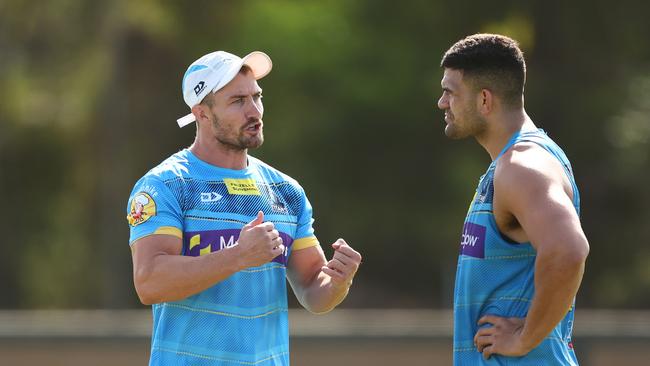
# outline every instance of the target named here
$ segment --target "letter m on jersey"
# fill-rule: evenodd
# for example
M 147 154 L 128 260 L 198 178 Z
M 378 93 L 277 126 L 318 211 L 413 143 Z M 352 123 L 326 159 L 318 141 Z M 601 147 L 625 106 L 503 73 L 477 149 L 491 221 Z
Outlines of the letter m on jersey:
M 188 256 L 199 256 L 204 255 L 235 245 L 241 230 L 236 229 L 225 229 L 223 230 L 213 230 L 207 231 L 185 232 L 184 235 L 184 243 L 183 253 Z

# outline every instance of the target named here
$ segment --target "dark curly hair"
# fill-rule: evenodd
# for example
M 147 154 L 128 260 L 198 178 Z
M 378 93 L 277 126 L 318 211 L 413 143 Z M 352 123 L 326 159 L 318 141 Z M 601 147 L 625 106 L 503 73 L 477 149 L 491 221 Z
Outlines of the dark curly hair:
M 501 98 L 504 103 L 513 107 L 521 107 L 526 75 L 526 66 L 522 51 L 520 50 L 516 41 L 508 37 L 495 34 L 474 34 L 463 39 L 454 44 L 444 55 L 441 62 L 443 68 L 459 70 L 463 72 L 463 79 L 470 83 L 476 90 L 488 89 Z

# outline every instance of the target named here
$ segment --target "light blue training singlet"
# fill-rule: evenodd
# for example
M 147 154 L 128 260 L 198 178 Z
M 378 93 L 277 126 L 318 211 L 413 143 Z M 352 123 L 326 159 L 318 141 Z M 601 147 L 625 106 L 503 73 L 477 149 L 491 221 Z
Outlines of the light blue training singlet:
M 532 366 L 555 365 L 578 365 L 571 341 L 571 335 L 574 316 L 573 305 L 564 318 L 539 345 L 524 357 L 508 357 L 494 354 L 489 360 L 485 360 L 474 345 L 473 339 L 479 328 L 477 322 L 483 315 L 495 315 L 503 317 L 526 317 L 534 292 L 534 271 L 536 252 L 530 243 L 516 243 L 503 236 L 498 229 L 493 212 L 493 182 L 495 169 L 500 157 L 515 144 L 522 142 L 531 142 L 540 146 L 557 158 L 564 168 L 573 189 L 573 203 L 578 215 L 580 201 L 571 166 L 562 149 L 549 138 L 543 130 L 523 131 L 515 133 L 481 178 L 465 220 L 460 243 L 460 251 L 457 267 L 454 306 L 454 365 L 528 365 Z

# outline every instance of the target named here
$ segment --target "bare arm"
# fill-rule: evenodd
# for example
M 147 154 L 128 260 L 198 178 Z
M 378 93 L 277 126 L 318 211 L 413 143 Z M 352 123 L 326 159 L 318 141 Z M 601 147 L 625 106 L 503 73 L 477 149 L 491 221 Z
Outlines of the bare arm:
M 328 263 L 320 246 L 315 246 L 292 252 L 288 268 L 288 279 L 300 303 L 308 310 L 314 313 L 324 313 L 333 309 L 346 297 L 354 276 L 361 261 L 361 255 L 349 246 L 343 239 L 339 239 L 332 246 L 335 251 L 333 258 Z
M 495 173 L 495 197 L 506 211 L 510 212 L 519 223 L 525 235 L 537 252 L 535 267 L 535 294 L 532 300 L 531 306 L 525 319 L 486 316 L 479 320 L 480 324 L 491 323 L 493 327 L 480 329 L 475 338 L 475 342 L 486 358 L 495 353 L 513 356 L 524 355 L 537 346 L 567 314 L 577 293 L 582 277 L 589 246 L 572 203 L 570 187 L 562 168 L 550 155 L 538 149 L 522 148 L 503 156 Z
M 152 235 L 137 240 L 132 246 L 132 253 L 135 287 L 142 304 L 151 304 L 182 299 L 200 292 L 225 279 L 234 273 L 245 268 L 261 265 L 268 262 L 280 254 L 284 249 L 278 233 L 270 222 L 263 223 L 263 215 L 260 211 L 256 219 L 244 226 L 239 237 L 238 244 L 204 256 L 194 257 L 180 255 L 182 247 L 182 239 L 169 235 Z

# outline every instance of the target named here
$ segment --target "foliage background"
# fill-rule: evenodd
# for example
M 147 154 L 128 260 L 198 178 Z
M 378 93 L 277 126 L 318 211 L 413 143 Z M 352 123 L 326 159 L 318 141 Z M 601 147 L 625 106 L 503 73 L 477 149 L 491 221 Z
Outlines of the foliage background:
M 417 0 L 241 1 L 104 0 L 100 1 L 58 0 L 45 2 L 4 0 L 0 2 L 0 202 L 5 210 L 0 211 L 0 308 L 139 308 L 133 288 L 125 211 L 127 198 L 135 181 L 159 161 L 193 142 L 194 128 L 178 129 L 174 119 L 188 112 L 180 94 L 180 80 L 188 64 L 203 54 L 222 48 L 240 55 L 260 49 L 272 56 L 275 70 L 260 83 L 264 89 L 266 144 L 252 153 L 302 182 L 314 206 L 317 233 L 324 246 L 342 236 L 364 254 L 364 262 L 345 307 L 450 307 L 459 234 L 466 209 L 478 179 L 490 161 L 476 141 L 450 141 L 445 138 L 443 115 L 436 107 L 441 71 L 438 65 L 443 52 L 458 39 L 476 32 L 501 32 L 519 40 L 527 58 L 526 109 L 539 126 L 543 127 L 565 150 L 572 161 L 582 196 L 583 224 L 592 248 L 577 306 L 620 308 L 648 308 L 650 304 L 650 189 L 650 48 L 648 44 L 650 3 L 630 0 L 522 1 Z

